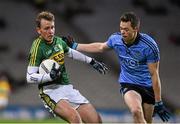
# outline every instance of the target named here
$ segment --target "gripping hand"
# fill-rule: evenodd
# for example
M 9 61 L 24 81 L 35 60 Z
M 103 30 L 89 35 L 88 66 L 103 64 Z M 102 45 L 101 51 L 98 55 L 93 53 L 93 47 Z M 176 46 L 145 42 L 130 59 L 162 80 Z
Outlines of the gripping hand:
M 67 37 L 63 36 L 62 39 L 62 40 L 66 42 L 67 45 L 71 48 L 76 50 L 76 49 L 78 45 L 79 44 L 75 42 L 73 38 L 73 37 L 68 35 Z
M 158 102 L 156 102 L 155 105 L 154 110 L 154 114 L 156 114 L 157 113 L 163 122 L 168 122 L 168 121 L 170 118 L 170 114 L 165 107 L 162 101 Z
M 93 67 L 95 69 L 101 73 L 102 74 L 106 74 L 106 73 L 108 69 L 106 65 L 104 63 L 96 61 L 97 60 L 93 59 L 92 60 L 90 63 Z
M 56 69 L 55 64 L 54 62 L 51 70 L 50 72 L 50 76 L 53 81 L 54 80 L 58 78 L 59 76 L 60 78 L 61 71 L 61 67 L 60 65 L 58 69 L 57 67 Z

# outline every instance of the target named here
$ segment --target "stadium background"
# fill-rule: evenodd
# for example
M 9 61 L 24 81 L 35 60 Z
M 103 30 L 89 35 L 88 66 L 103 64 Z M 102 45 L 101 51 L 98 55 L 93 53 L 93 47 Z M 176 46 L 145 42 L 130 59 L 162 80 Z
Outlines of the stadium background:
M 48 112 L 44 109 L 38 95 L 38 90 L 36 85 L 28 85 L 25 80 L 27 63 L 27 56 L 33 39 L 36 37 L 35 24 L 34 20 L 38 12 L 42 10 L 48 10 L 54 13 L 56 17 L 56 34 L 61 36 L 66 35 L 72 35 L 79 42 L 86 43 L 96 41 L 104 41 L 109 37 L 111 33 L 119 31 L 119 19 L 121 14 L 126 11 L 134 11 L 141 17 L 141 31 L 147 33 L 151 34 L 158 43 L 161 53 L 160 73 L 162 84 L 162 94 L 164 102 L 169 108 L 173 114 L 173 118 L 171 118 L 171 122 L 180 122 L 180 102 L 179 98 L 180 64 L 180 59 L 179 55 L 180 51 L 180 4 L 178 0 L 125 0 L 127 1 L 119 0 L 43 0 L 0 0 L 0 70 L 5 70 L 8 72 L 12 89 L 8 107 L 4 110 L 0 112 L 0 118 L 25 119 L 37 119 L 46 118 L 49 116 Z M 66 63 L 68 71 L 69 71 L 71 80 L 75 88 L 79 89 L 82 94 L 87 97 L 102 115 L 104 122 L 128 122 L 132 120 L 119 92 L 119 86 L 117 82 L 119 69 L 117 58 L 113 52 L 108 52 L 101 54 L 87 54 L 90 56 L 94 57 L 108 65 L 110 70 L 107 75 L 101 75 L 86 64 L 66 58 Z M 155 118 L 155 121 L 160 122 L 159 118 Z

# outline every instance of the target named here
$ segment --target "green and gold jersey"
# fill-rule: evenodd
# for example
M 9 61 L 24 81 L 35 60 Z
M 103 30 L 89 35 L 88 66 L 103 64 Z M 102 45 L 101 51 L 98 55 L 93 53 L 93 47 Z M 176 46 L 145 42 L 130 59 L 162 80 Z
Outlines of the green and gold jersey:
M 65 85 L 69 84 L 69 77 L 66 71 L 64 59 L 64 55 L 67 51 L 68 53 L 69 48 L 63 40 L 59 37 L 55 36 L 53 40 L 53 43 L 49 44 L 43 39 L 40 37 L 39 37 L 35 40 L 34 41 L 31 48 L 29 56 L 29 66 L 35 66 L 39 67 L 40 64 L 43 60 L 48 59 L 52 59 L 59 63 L 63 68 L 63 71 L 61 73 L 61 77 L 58 79 L 54 81 L 54 83 L 59 84 Z

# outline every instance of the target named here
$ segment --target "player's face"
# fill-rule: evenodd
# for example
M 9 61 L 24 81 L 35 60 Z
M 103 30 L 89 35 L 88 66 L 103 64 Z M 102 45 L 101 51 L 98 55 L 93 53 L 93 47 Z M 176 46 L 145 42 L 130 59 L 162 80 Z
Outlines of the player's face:
M 130 21 L 126 22 L 122 22 L 121 20 L 120 25 L 120 31 L 124 41 L 128 44 L 128 43 L 131 44 L 135 39 L 137 35 L 137 30 L 138 32 L 137 28 L 133 28 L 131 25 L 131 22 Z
M 41 21 L 40 27 L 37 28 L 37 31 L 43 39 L 44 39 L 49 43 L 51 43 L 53 40 L 54 35 L 55 31 L 55 26 L 54 21 L 50 21 L 43 19 Z

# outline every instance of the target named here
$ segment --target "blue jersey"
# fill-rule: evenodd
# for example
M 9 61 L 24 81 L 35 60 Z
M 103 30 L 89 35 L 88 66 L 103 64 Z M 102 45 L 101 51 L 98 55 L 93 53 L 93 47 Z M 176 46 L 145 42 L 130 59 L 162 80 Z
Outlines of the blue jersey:
M 121 69 L 119 77 L 119 83 L 129 83 L 137 85 L 145 86 L 146 87 L 150 87 L 152 86 L 152 82 L 150 73 L 148 69 L 148 65 L 146 64 L 151 63 L 158 62 L 160 59 L 160 55 L 158 47 L 156 43 L 149 35 L 141 33 L 138 34 L 136 39 L 134 43 L 130 45 L 129 46 L 125 44 L 120 33 L 113 33 L 109 38 L 107 42 L 108 47 L 114 49 L 118 57 Z

